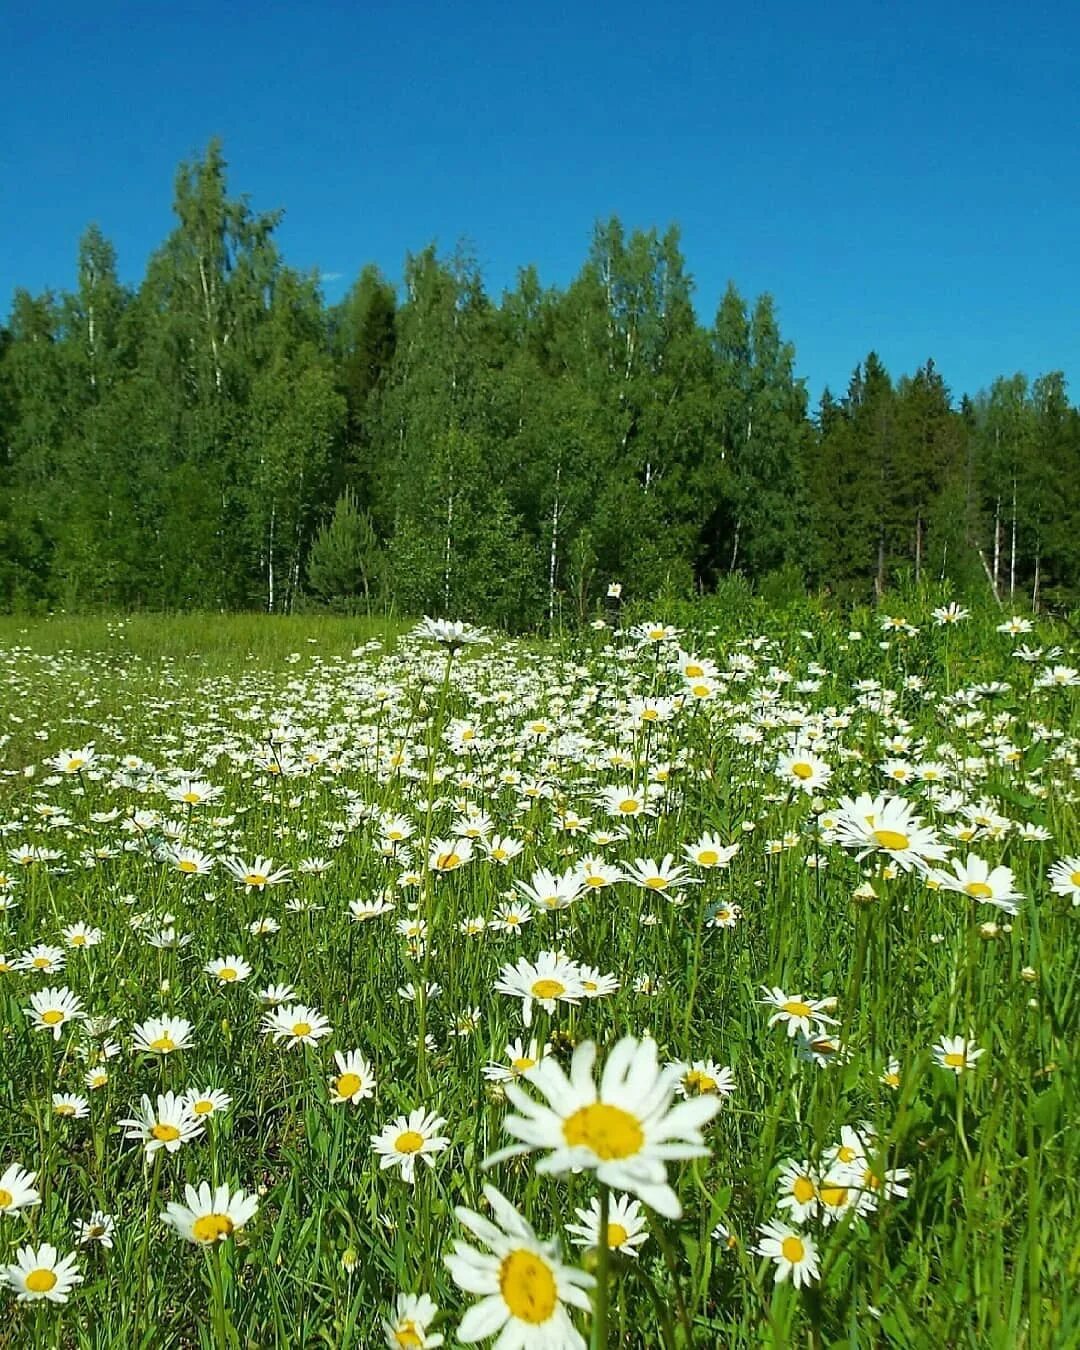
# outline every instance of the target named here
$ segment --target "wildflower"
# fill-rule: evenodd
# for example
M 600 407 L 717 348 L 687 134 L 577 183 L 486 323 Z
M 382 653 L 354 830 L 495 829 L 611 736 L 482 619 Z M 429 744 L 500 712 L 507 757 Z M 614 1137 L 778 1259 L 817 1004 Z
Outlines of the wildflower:
M 676 1091 L 682 1097 L 689 1097 L 713 1094 L 725 1097 L 735 1092 L 736 1088 L 733 1071 L 730 1067 L 722 1067 L 710 1060 L 696 1060 L 688 1065 L 684 1064 L 678 1065 L 681 1075 Z
M 196 1119 L 203 1119 L 226 1112 L 232 1103 L 232 1097 L 222 1089 L 207 1088 L 202 1090 L 192 1089 L 185 1092 L 181 1098 L 182 1106 Z
M 778 987 L 769 988 L 762 985 L 762 992 L 767 996 L 759 1002 L 777 1009 L 769 1020 L 770 1027 L 779 1022 L 785 1023 L 789 1038 L 800 1032 L 808 1038 L 825 1031 L 827 1025 L 837 1025 L 836 1019 L 828 1015 L 825 1010 L 833 1005 L 833 1001 L 826 999 L 814 999 L 800 995 L 788 995 Z
M 484 1296 L 465 1315 L 457 1330 L 457 1339 L 466 1345 L 499 1334 L 499 1344 L 539 1350 L 546 1345 L 561 1350 L 584 1350 L 585 1341 L 571 1323 L 566 1304 L 586 1311 L 590 1307 L 587 1291 L 595 1284 L 591 1275 L 564 1264 L 556 1254 L 555 1243 L 540 1240 L 527 1220 L 492 1186 L 484 1186 L 484 1194 L 494 1214 L 495 1223 L 468 1208 L 458 1207 L 455 1212 L 460 1223 L 488 1249 L 488 1253 L 458 1239 L 444 1261 L 454 1281 L 466 1292 Z
M 535 965 L 522 956 L 515 965 L 507 964 L 502 967 L 495 991 L 522 998 L 523 1002 L 523 1019 L 526 1027 L 531 1026 L 534 1000 L 550 1013 L 554 1011 L 557 1002 L 577 1004 L 583 995 L 579 967 L 561 953 L 547 951 L 540 953 Z
M 973 1069 L 979 1057 L 985 1053 L 984 1049 L 978 1047 L 968 1038 L 943 1036 L 935 1047 L 933 1052 L 935 1061 L 939 1066 L 953 1071 L 958 1077 L 966 1071 Z
M 947 849 L 913 812 L 911 804 L 902 798 L 881 796 L 872 798 L 865 794 L 856 799 L 842 798 L 835 828 L 835 840 L 845 847 L 859 850 L 858 857 L 863 858 L 876 851 L 887 853 L 904 871 L 914 869 L 925 870 L 929 862 L 944 859 Z
M 36 1249 L 28 1245 L 17 1249 L 15 1262 L 0 1268 L 0 1276 L 16 1293 L 17 1300 L 21 1302 L 43 1300 L 58 1303 L 65 1303 L 73 1287 L 84 1279 L 78 1269 L 75 1254 L 69 1254 L 61 1259 L 58 1250 L 47 1242 Z
M 115 1229 L 114 1217 L 97 1209 L 91 1215 L 89 1220 L 76 1222 L 75 1226 L 77 1245 L 97 1244 L 106 1249 L 111 1249 L 113 1245 L 113 1236 Z
M 258 856 L 250 864 L 237 857 L 225 860 L 224 865 L 231 874 L 249 890 L 257 890 L 261 891 L 267 887 L 284 883 L 290 879 L 291 871 L 287 866 L 275 869 L 274 860 Z
M 726 868 L 741 848 L 739 842 L 727 846 L 717 835 L 707 833 L 699 838 L 694 844 L 686 846 L 683 853 L 694 864 L 705 869 Z
M 655 1041 L 624 1037 L 609 1054 L 598 1091 L 592 1080 L 597 1045 L 588 1040 L 574 1051 L 569 1079 L 553 1057 L 544 1061 L 528 1081 L 544 1100 L 538 1101 L 519 1084 L 507 1083 L 505 1093 L 520 1114 L 508 1116 L 503 1123 L 505 1131 L 520 1141 L 494 1154 L 484 1166 L 540 1149 L 551 1151 L 536 1164 L 540 1173 L 560 1173 L 583 1169 L 594 1170 L 602 1183 L 627 1190 L 667 1217 L 679 1218 L 682 1208 L 666 1177 L 665 1161 L 708 1155 L 700 1129 L 719 1109 L 719 1098 L 709 1094 L 671 1105 L 682 1067 L 675 1065 L 659 1068 Z
M 1080 906 L 1080 856 L 1071 856 L 1063 859 L 1053 864 L 1049 870 L 1048 877 L 1051 889 L 1057 895 L 1070 898 L 1074 906 Z
M 37 944 L 20 955 L 17 969 L 38 974 L 51 974 L 60 972 L 66 963 L 66 955 L 63 949 L 47 944 Z
M 1015 890 L 1015 882 L 1012 870 L 1004 865 L 991 869 L 988 862 L 969 852 L 965 863 L 956 858 L 951 860 L 953 871 L 935 870 L 932 875 L 942 889 L 957 892 L 965 895 L 979 903 L 990 904 L 1010 914 L 1015 914 L 1018 908 L 1017 901 L 1022 900 L 1024 896 Z
M 32 1019 L 35 1029 L 50 1030 L 55 1040 L 59 1041 L 65 1024 L 83 1019 L 86 1015 L 80 998 L 65 987 L 44 989 L 31 995 L 29 1008 L 24 1010 L 25 1014 Z
M 397 1166 L 403 1180 L 410 1184 L 415 1184 L 415 1166 L 418 1156 L 430 1167 L 434 1166 L 435 1155 L 449 1147 L 450 1139 L 437 1133 L 446 1122 L 444 1118 L 418 1107 L 408 1117 L 400 1116 L 385 1126 L 380 1134 L 371 1136 L 372 1147 L 380 1156 L 380 1171 Z
M 212 1189 L 208 1183 L 204 1182 L 197 1189 L 189 1184 L 185 1188 L 186 1205 L 175 1202 L 168 1203 L 162 1215 L 162 1221 L 174 1228 L 181 1237 L 197 1245 L 210 1246 L 225 1240 L 246 1225 L 257 1214 L 258 1199 L 239 1190 L 231 1192 L 228 1185 L 222 1184 Z
M 388 1350 L 433 1350 L 443 1344 L 444 1338 L 441 1334 L 428 1332 L 427 1327 L 438 1312 L 438 1307 L 428 1295 L 412 1295 L 402 1294 L 397 1297 L 394 1316 L 382 1322 Z
M 607 1244 L 610 1249 L 630 1257 L 637 1257 L 638 1248 L 648 1240 L 645 1217 L 639 1201 L 625 1195 L 611 1195 L 609 1202 L 609 1212 L 607 1226 Z M 566 1232 L 572 1236 L 573 1245 L 588 1248 L 600 1247 L 600 1201 L 593 1197 L 587 1209 L 575 1209 L 579 1224 L 566 1224 Z
M 316 1010 L 306 1005 L 295 1004 L 285 1007 L 275 1008 L 265 1014 L 262 1021 L 262 1030 L 276 1041 L 287 1041 L 287 1048 L 292 1048 L 299 1044 L 315 1044 L 324 1037 L 333 1033 L 328 1020 Z
M 338 1072 L 330 1078 L 331 1103 L 335 1104 L 356 1103 L 373 1096 L 376 1084 L 374 1071 L 359 1049 L 346 1052 L 335 1051 L 334 1057 Z
M 237 955 L 228 955 L 221 958 L 216 958 L 208 962 L 204 967 L 204 971 L 217 979 L 221 985 L 244 981 L 251 973 L 252 967 L 241 957 Z
M 185 1019 L 166 1017 L 149 1019 L 133 1028 L 133 1044 L 136 1051 L 164 1056 L 189 1047 L 191 1043 L 191 1023 Z
M 0 1177 L 0 1215 L 9 1214 L 40 1203 L 40 1194 L 34 1187 L 37 1173 L 25 1170 L 18 1164 L 11 1164 Z
M 772 1259 L 776 1264 L 775 1278 L 778 1283 L 791 1278 L 796 1289 L 811 1283 L 819 1278 L 818 1250 L 810 1238 L 780 1221 L 773 1220 L 759 1227 L 760 1240 L 754 1249 L 756 1254 Z
M 193 1116 L 181 1097 L 171 1091 L 157 1096 L 156 1105 L 144 1094 L 132 1117 L 120 1120 L 118 1124 L 124 1128 L 124 1138 L 142 1140 L 147 1157 L 162 1149 L 173 1154 L 186 1143 L 200 1136 L 204 1129 L 203 1121 Z
M 54 1093 L 52 1099 L 53 1113 L 62 1118 L 71 1119 L 85 1119 L 89 1114 L 89 1104 L 86 1098 L 76 1094 Z

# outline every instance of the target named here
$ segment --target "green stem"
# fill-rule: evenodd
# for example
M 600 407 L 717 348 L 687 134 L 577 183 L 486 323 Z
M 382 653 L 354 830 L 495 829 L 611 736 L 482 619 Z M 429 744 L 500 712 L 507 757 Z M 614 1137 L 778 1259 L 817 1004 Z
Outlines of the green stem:
M 591 1350 L 606 1350 L 608 1342 L 610 1252 L 608 1238 L 610 1195 L 607 1185 L 600 1185 L 600 1211 L 598 1241 L 598 1260 L 596 1276 L 597 1283 L 591 1339 Z

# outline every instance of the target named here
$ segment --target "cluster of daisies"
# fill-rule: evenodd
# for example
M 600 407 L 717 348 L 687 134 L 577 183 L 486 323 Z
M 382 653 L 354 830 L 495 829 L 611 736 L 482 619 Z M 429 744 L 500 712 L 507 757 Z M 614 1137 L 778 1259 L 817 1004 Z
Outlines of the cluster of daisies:
M 46 1063 L 80 1074 L 83 1092 L 53 1091 L 52 1114 L 84 1121 L 136 1071 L 159 1072 L 161 1090 L 142 1094 L 102 1123 L 157 1167 L 177 1153 L 195 1162 L 226 1116 L 247 1108 L 229 1075 L 176 1077 L 201 1050 L 208 1017 L 313 1069 L 331 1108 L 365 1107 L 359 1156 L 396 1186 L 418 1188 L 454 1146 L 457 1124 L 428 1067 L 486 1029 L 488 1052 L 472 1061 L 507 1143 L 485 1159 L 487 1210 L 455 1209 L 462 1234 L 443 1258 L 447 1275 L 473 1303 L 455 1329 L 462 1343 L 498 1336 L 502 1345 L 582 1346 L 574 1311 L 589 1308 L 594 1275 L 569 1262 L 507 1197 L 521 1171 L 583 1178 L 590 1190 L 562 1228 L 575 1248 L 635 1258 L 650 1242 L 652 1215 L 675 1222 L 683 1209 L 669 1166 L 711 1154 L 707 1133 L 737 1077 L 721 1060 L 722 1023 L 702 1036 L 699 1056 L 666 1057 L 650 1035 L 618 1036 L 634 1008 L 648 1027 L 651 1003 L 687 986 L 674 934 L 696 934 L 698 964 L 723 969 L 731 930 L 754 927 L 783 867 L 796 866 L 868 907 L 895 889 L 936 915 L 975 906 L 983 938 L 1002 937 L 1026 905 L 1080 900 L 1080 855 L 1022 869 L 1025 854 L 1053 843 L 1043 806 L 1051 794 L 1074 806 L 1080 745 L 1053 718 L 1079 679 L 1058 650 L 1012 646 L 1016 677 L 942 691 L 903 661 L 918 625 L 887 615 L 878 636 L 897 678 L 843 681 L 829 664 L 789 650 L 762 636 L 705 657 L 672 625 L 652 621 L 600 638 L 593 659 L 548 660 L 495 643 L 467 624 L 427 619 L 396 655 L 358 649 L 350 663 L 315 660 L 282 680 L 252 669 L 185 704 L 166 691 L 144 711 L 162 719 L 133 754 L 118 723 L 17 773 L 0 884 L 0 970 Z M 820 1248 L 837 1219 L 864 1220 L 907 1195 L 909 1175 L 865 1121 L 819 1152 L 785 1145 L 773 1217 L 760 1226 L 755 1251 L 798 1286 L 818 1279 Z M 367 942 L 402 982 L 349 997 L 402 1033 L 392 1111 L 377 1106 L 387 1067 L 370 1048 L 343 1049 L 347 1014 L 311 992 L 323 964 L 349 969 L 354 945 Z M 757 1016 L 798 1061 L 826 1070 L 853 1060 L 836 994 L 796 992 L 793 983 L 762 985 Z M 199 1181 L 156 1216 L 189 1243 L 214 1248 L 255 1221 L 264 1192 Z M 2 1275 L 20 1300 L 64 1301 L 82 1278 L 78 1255 L 46 1244 L 20 1246 Z M 444 1316 L 428 1291 L 402 1294 L 382 1322 L 390 1346 L 439 1346 Z M 984 1050 L 976 1027 L 925 1044 L 942 1081 L 974 1071 Z M 38 1206 L 37 1174 L 14 1162 L 0 1178 L 0 1216 Z M 119 1216 L 97 1210 L 75 1221 L 73 1244 L 111 1246 Z M 465 962 L 476 972 L 475 1005 L 441 1009 Z M 871 1078 L 898 1091 L 905 1069 L 876 1044 Z M 114 961 L 126 979 L 104 1014 L 102 967 Z M 970 617 L 956 604 L 934 611 L 934 625 L 953 630 Z M 1033 630 L 1018 617 L 1000 626 L 1006 647 Z M 875 646 L 854 630 L 842 646 L 853 654 Z M 191 1015 L 146 1007 L 159 994 Z M 639 963 L 639 938 L 661 930 Z

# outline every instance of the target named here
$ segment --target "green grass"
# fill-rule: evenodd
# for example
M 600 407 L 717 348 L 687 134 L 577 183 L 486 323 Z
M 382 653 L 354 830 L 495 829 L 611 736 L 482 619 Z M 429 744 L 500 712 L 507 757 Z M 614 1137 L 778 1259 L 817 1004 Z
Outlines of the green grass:
M 7 850 L 42 844 L 59 858 L 11 868 L 15 906 L 0 915 L 0 951 L 11 957 L 81 921 L 103 930 L 54 977 L 0 972 L 0 1172 L 15 1160 L 38 1174 L 39 1205 L 0 1217 L 0 1265 L 24 1242 L 74 1250 L 73 1224 L 100 1207 L 116 1217 L 115 1248 L 79 1248 L 83 1281 L 64 1308 L 0 1295 L 0 1346 L 377 1346 L 397 1292 L 429 1292 L 448 1346 L 473 1297 L 456 1288 L 441 1260 L 462 1231 L 453 1207 L 482 1207 L 481 1184 L 493 1180 L 570 1263 L 596 1266 L 561 1230 L 599 1192 L 593 1175 L 541 1176 L 530 1159 L 479 1167 L 503 1143 L 506 1107 L 482 1071 L 517 1036 L 550 1038 L 564 1065 L 573 1044 L 652 1034 L 662 1060 L 730 1065 L 736 1087 L 706 1131 L 709 1156 L 666 1168 L 685 1210 L 681 1221 L 653 1217 L 638 1259 L 611 1262 L 609 1345 L 1068 1347 L 1079 1342 L 1076 1149 L 1077 914 L 1046 882 L 1050 865 L 1077 853 L 1078 691 L 1033 688 L 1041 663 L 1021 662 L 989 611 L 947 630 L 912 612 L 919 634 L 881 646 L 877 627 L 851 641 L 847 624 L 780 612 L 751 633 L 714 615 L 682 647 L 725 668 L 734 653 L 753 663 L 748 677 L 660 722 L 633 722 L 627 700 L 685 687 L 668 643 L 619 661 L 606 632 L 523 646 L 500 639 L 446 662 L 442 653 L 367 620 L 206 616 L 0 620 L 2 812 Z M 817 753 L 834 769 L 819 806 L 862 790 L 902 794 L 939 831 L 963 813 L 934 806 L 926 783 L 885 779 L 886 760 L 955 760 L 950 808 L 989 803 L 1008 820 L 1046 828 L 1047 841 L 984 830 L 954 848 L 1011 868 L 1024 899 L 1015 917 L 927 885 L 917 873 L 882 877 L 880 852 L 862 861 L 814 832 L 814 803 L 774 773 L 793 726 L 847 709 L 849 724 L 826 728 Z M 754 1250 L 759 1225 L 777 1216 L 777 1176 L 786 1159 L 822 1163 L 847 1125 L 873 1131 L 873 1169 L 907 1170 L 906 1188 L 870 1213 L 803 1225 L 821 1253 L 821 1280 L 796 1292 Z M 681 903 L 623 880 L 511 931 L 462 936 L 465 917 L 492 917 L 514 881 L 597 854 L 616 865 L 676 855 L 707 831 L 741 845 L 728 870 L 700 872 Z M 502 965 L 554 948 L 619 979 L 618 992 L 523 1023 L 521 1001 L 493 991 Z M 211 1087 L 231 1093 L 231 1109 L 157 1168 L 117 1127 L 145 1093 Z M 257 1218 L 214 1260 L 159 1223 L 160 1210 L 190 1183 L 215 1179 L 258 1193 Z M 24 1015 L 33 990 L 64 983 L 117 1028 L 107 1087 L 85 1089 L 87 1038 L 77 1024 L 55 1043 Z M 445 1118 L 450 1145 L 412 1187 L 378 1165 L 369 1140 L 396 1116 L 422 1104 Z M 769 986 L 834 1000 L 841 1054 L 806 1063 L 759 1000 Z M 448 837 L 471 805 L 525 847 L 509 868 L 481 858 L 439 877 L 424 865 L 426 841 Z M 286 1049 L 262 1034 L 256 990 L 283 981 L 330 1020 L 334 1035 L 313 1047 Z M 559 825 L 563 808 L 611 828 L 597 790 L 654 779 L 658 812 L 628 822 L 628 837 L 603 846 Z M 375 1066 L 377 1093 L 356 1106 L 330 1103 L 333 1052 L 356 1048 Z M 160 1060 L 131 1049 L 134 1024 L 167 1013 L 192 1022 L 192 1046 Z M 219 860 L 261 853 L 292 869 L 289 881 L 259 893 L 235 882 Z M 379 847 L 378 815 L 411 819 L 421 882 L 403 889 L 404 854 Z M 959 1078 L 932 1061 L 939 1037 L 968 1034 L 985 1053 Z M 160 858 L 170 836 L 219 859 L 210 877 L 185 877 Z M 184 772 L 222 788 L 220 803 L 187 809 L 164 796 Z M 961 726 L 945 704 L 951 694 L 996 679 L 1010 688 L 972 696 L 980 722 Z M 93 742 L 97 758 L 86 773 L 54 776 L 44 758 Z M 219 987 L 202 967 L 235 952 L 254 966 L 249 980 Z M 427 950 L 413 953 L 394 928 L 413 900 L 429 927 Z M 354 923 L 347 906 L 388 889 L 397 913 Z M 53 1090 L 86 1095 L 90 1116 L 66 1121 L 49 1110 Z M 146 937 L 170 915 L 190 945 L 159 950 Z M 897 692 L 883 714 L 853 688 L 868 679 Z M 455 751 L 446 733 L 463 720 L 476 726 L 480 749 Z M 442 992 L 422 1005 L 401 999 L 398 987 L 431 979 Z M 498 777 L 510 768 L 545 790 L 534 797 Z M 300 861 L 321 854 L 333 864 L 322 877 L 301 874 Z M 742 910 L 733 928 L 708 925 L 718 906 Z M 404 776 L 387 756 L 404 745 L 412 765 Z M 266 915 L 281 929 L 255 937 L 249 925 Z M 1049 629 L 1022 640 L 1047 647 L 1063 638 Z M 901 1064 L 897 1087 L 881 1081 L 891 1057 Z M 901 727 L 909 750 L 885 745 Z M 456 1023 L 479 1009 L 470 1035 Z

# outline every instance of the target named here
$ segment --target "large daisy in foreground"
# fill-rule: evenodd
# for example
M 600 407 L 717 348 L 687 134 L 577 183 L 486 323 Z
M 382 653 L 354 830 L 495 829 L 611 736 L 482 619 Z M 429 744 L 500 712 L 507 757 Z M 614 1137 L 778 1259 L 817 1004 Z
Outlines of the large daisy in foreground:
M 583 1042 L 574 1053 L 569 1078 L 553 1058 L 546 1058 L 528 1079 L 544 1100 L 539 1102 L 518 1083 L 506 1083 L 504 1093 L 518 1112 L 504 1119 L 505 1130 L 520 1141 L 489 1157 L 484 1166 L 536 1150 L 551 1150 L 535 1167 L 539 1173 L 565 1173 L 578 1170 L 594 1170 L 599 1181 L 635 1195 L 664 1216 L 677 1219 L 683 1212 L 674 1191 L 667 1183 L 666 1162 L 708 1155 L 701 1128 L 719 1110 L 719 1098 L 709 1094 L 671 1105 L 683 1072 L 681 1064 L 659 1067 L 656 1042 L 627 1037 L 620 1040 L 609 1055 L 597 1090 L 592 1074 L 597 1052 L 595 1042 Z

